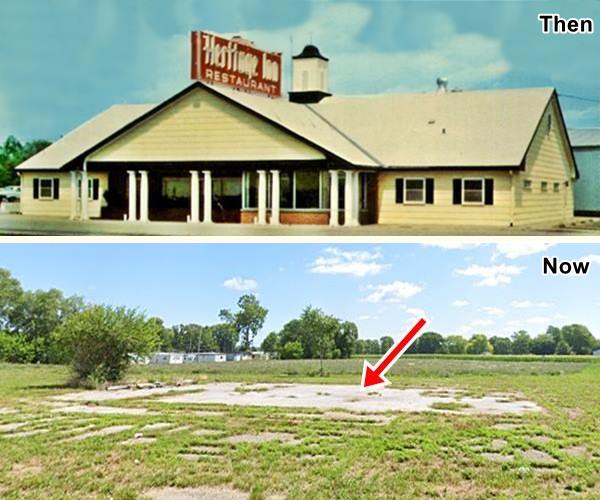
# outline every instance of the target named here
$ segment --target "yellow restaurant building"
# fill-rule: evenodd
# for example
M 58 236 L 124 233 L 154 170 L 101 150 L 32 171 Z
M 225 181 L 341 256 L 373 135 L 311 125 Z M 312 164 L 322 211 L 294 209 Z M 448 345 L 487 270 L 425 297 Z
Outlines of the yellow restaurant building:
M 328 60 L 312 45 L 293 59 L 293 82 L 289 98 L 269 98 L 197 81 L 162 103 L 142 105 L 115 105 L 86 122 L 18 167 L 21 180 L 21 210 L 24 215 L 46 215 L 82 220 L 96 218 L 135 221 L 175 221 L 196 223 L 317 224 L 341 225 L 378 224 L 469 226 L 513 226 L 567 223 L 574 215 L 573 185 L 577 172 L 556 92 L 552 87 L 480 91 L 448 91 L 444 80 L 438 80 L 438 91 L 360 96 L 331 96 L 328 91 Z

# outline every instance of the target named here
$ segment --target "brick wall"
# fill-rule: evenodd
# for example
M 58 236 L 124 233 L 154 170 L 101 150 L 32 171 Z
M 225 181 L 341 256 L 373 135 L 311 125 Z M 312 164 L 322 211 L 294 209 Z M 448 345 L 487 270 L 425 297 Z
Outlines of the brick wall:
M 329 223 L 329 210 L 324 211 L 298 212 L 280 212 L 280 223 L 293 225 L 296 224 L 319 225 L 325 225 Z M 257 211 L 251 210 L 245 210 L 241 212 L 241 223 L 254 223 L 254 219 L 258 217 Z M 267 213 L 267 221 L 270 221 L 270 210 Z

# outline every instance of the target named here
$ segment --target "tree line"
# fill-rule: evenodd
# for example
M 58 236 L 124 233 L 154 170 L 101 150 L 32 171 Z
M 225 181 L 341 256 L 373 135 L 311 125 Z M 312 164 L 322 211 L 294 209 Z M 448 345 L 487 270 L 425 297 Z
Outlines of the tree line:
M 0 187 L 8 185 L 19 184 L 18 176 L 14 168 L 35 154 L 36 154 L 51 144 L 51 142 L 46 140 L 34 140 L 23 143 L 15 137 L 11 135 L 0 146 Z

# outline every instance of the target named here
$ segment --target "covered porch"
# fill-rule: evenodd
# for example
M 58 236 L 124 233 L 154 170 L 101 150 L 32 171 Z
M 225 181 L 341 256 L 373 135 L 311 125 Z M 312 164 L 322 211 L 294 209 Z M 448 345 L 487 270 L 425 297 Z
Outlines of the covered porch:
M 244 223 L 265 225 L 292 224 L 322 224 L 352 226 L 376 222 L 376 199 L 377 181 L 375 172 L 329 168 L 324 170 L 322 163 L 291 165 L 284 162 L 270 162 L 266 164 L 219 164 L 189 163 L 183 164 L 161 163 L 122 163 L 90 162 L 85 170 L 71 171 L 71 189 L 78 191 L 71 206 L 71 218 L 84 220 L 95 218 L 133 222 L 164 221 L 186 222 L 191 224 Z M 91 189 L 81 191 L 81 185 L 87 184 Z M 106 179 L 103 183 L 96 181 L 100 176 Z

